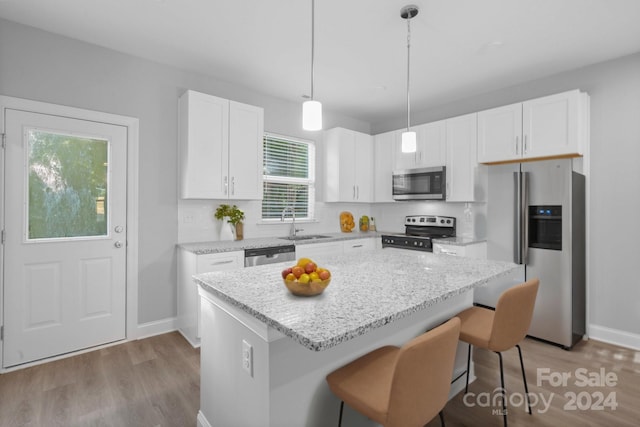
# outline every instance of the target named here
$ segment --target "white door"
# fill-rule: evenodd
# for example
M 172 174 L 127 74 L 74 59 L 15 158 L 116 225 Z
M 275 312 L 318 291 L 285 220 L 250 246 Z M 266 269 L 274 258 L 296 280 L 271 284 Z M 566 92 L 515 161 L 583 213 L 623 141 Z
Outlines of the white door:
M 126 127 L 64 117 L 7 109 L 5 113 L 6 135 L 4 204 L 5 208 L 4 287 L 4 330 L 3 363 L 4 368 L 119 340 L 125 339 L 126 263 L 126 191 L 127 131 Z

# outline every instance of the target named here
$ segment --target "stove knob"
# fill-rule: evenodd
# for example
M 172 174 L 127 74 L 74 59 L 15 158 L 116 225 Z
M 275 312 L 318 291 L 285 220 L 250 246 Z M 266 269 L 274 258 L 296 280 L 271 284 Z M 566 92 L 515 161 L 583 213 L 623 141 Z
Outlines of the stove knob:
M 445 222 L 442 218 L 440 221 L 440 223 L 444 223 Z

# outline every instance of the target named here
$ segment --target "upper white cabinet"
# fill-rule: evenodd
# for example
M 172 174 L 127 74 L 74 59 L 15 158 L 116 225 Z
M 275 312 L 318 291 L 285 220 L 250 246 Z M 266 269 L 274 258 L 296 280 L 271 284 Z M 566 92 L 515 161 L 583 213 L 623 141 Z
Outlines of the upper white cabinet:
M 179 98 L 179 124 L 181 179 L 181 197 L 187 199 L 262 199 L 262 177 L 264 118 L 264 113 L 262 108 L 245 104 L 189 90 Z
M 396 140 L 400 138 L 401 131 L 392 131 L 379 134 L 374 136 L 374 202 L 394 202 L 392 194 L 392 174 L 394 167 L 396 144 Z
M 446 159 L 446 125 L 444 120 L 415 126 L 410 129 L 416 132 L 416 153 L 403 153 L 401 147 L 401 138 L 397 138 L 395 145 L 395 165 L 394 169 L 398 170 L 424 167 L 441 166 L 445 165 Z
M 325 202 L 364 202 L 368 203 L 373 201 L 373 143 L 370 135 L 343 128 L 333 128 L 324 132 L 323 139 L 325 150 Z
M 552 157 L 569 157 L 582 155 L 583 151 L 582 143 L 588 133 L 588 114 L 589 100 L 588 95 L 578 90 L 574 90 L 554 95 L 484 111 L 478 113 L 478 162 L 483 163 L 495 163 L 530 160 Z
M 481 173 L 486 166 L 477 164 L 477 113 L 466 115 L 446 120 L 446 147 L 447 151 L 446 162 L 446 201 L 453 202 L 463 202 L 482 201 L 482 193 L 478 188 L 481 184 Z

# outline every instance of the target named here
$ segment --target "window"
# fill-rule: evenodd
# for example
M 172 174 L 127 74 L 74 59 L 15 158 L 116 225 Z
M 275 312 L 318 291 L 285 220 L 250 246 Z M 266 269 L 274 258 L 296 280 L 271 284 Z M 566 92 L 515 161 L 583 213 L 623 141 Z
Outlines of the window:
M 262 216 L 262 220 L 280 220 L 284 208 L 291 207 L 295 210 L 296 219 L 309 220 L 313 219 L 314 213 L 315 189 L 315 147 L 312 142 L 271 134 L 265 134 L 263 140 L 264 158 Z

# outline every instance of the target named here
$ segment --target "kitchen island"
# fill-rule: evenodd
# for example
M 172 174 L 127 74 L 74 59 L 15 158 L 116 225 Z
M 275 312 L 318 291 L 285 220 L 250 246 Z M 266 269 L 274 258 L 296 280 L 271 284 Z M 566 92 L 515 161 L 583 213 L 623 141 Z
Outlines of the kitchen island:
M 332 282 L 322 295 L 314 297 L 297 297 L 288 293 L 279 272 L 289 264 L 275 264 L 234 271 L 202 274 L 194 277 L 200 287 L 202 330 L 201 365 L 201 406 L 198 418 L 198 426 L 323 426 L 336 424 L 339 402 L 330 392 L 324 380 L 326 374 L 367 352 L 383 345 L 399 345 L 446 320 L 472 304 L 472 289 L 513 273 L 517 268 L 516 264 L 401 250 L 386 249 L 364 253 L 348 254 L 325 259 L 322 266 L 332 271 Z M 344 424 L 351 426 L 374 426 L 372 422 L 345 407 Z M 453 374 L 462 373 L 466 363 L 466 346 L 460 345 Z M 452 387 L 452 394 L 463 386 L 463 380 Z

